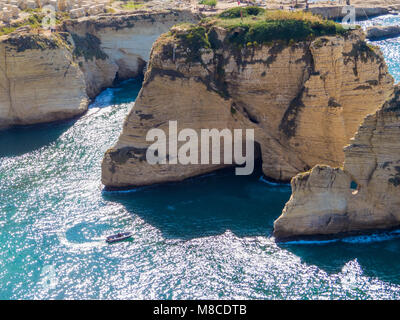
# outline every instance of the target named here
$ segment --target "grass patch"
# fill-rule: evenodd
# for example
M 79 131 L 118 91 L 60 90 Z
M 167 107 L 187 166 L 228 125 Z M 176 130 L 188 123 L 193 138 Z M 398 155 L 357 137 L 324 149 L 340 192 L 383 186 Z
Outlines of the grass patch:
M 16 23 L 11 25 L 11 26 L 0 28 L 0 36 L 9 34 L 13 32 L 17 29 L 24 26 L 29 26 L 33 29 L 40 29 L 42 25 L 42 22 L 43 16 L 38 13 L 33 13 L 32 15 L 28 17 L 28 19 L 22 22 Z
M 173 36 L 178 40 L 179 46 L 189 49 L 187 53 L 187 61 L 199 61 L 201 58 L 201 49 L 207 49 L 212 48 L 208 39 L 207 29 L 203 26 L 194 25 L 185 23 L 179 25 L 179 31 L 172 31 L 171 34 Z
M 7 35 L 13 32 L 18 28 L 14 27 L 3 27 L 1 28 L 0 29 L 0 36 Z
M 242 8 L 233 8 L 226 11 L 217 16 L 205 18 L 198 24 L 191 24 L 187 23 L 176 25 L 165 37 L 174 37 L 178 46 L 182 49 L 181 52 L 187 52 L 187 61 L 201 61 L 202 49 L 211 49 L 216 50 L 233 45 L 236 48 L 253 48 L 264 44 L 271 45 L 275 42 L 279 42 L 283 45 L 295 45 L 297 41 L 312 40 L 318 36 L 341 35 L 345 35 L 348 31 L 339 24 L 329 20 L 324 19 L 311 13 L 302 11 L 292 12 L 276 10 L 267 10 L 257 7 L 246 7 Z M 227 36 L 219 41 L 215 27 L 222 27 L 228 31 Z M 242 10 L 243 18 L 239 17 Z
M 130 11 L 137 10 L 143 8 L 144 4 L 138 3 L 134 1 L 128 1 L 128 2 L 120 6 L 124 9 L 127 10 L 132 10 Z
M 71 19 L 69 12 L 57 12 L 56 15 L 56 22 L 57 24 L 61 24 L 64 20 L 68 20 Z
M 188 47 L 194 50 L 199 50 L 202 48 L 209 48 L 210 44 L 208 40 L 207 32 L 206 28 L 205 28 L 201 26 L 196 26 L 190 29 L 189 29 L 187 33 L 179 34 L 178 33 L 177 38 L 181 40 L 182 44 L 186 47 Z
M 202 0 L 198 2 L 199 4 L 204 5 L 211 7 L 216 7 L 217 3 L 217 0 Z
M 23 52 L 26 50 L 40 50 L 55 49 L 60 47 L 63 43 L 62 38 L 58 37 L 49 38 L 34 34 L 30 34 L 28 35 L 24 35 L 16 37 L 9 37 L 6 41 L 7 43 L 16 48 L 16 52 Z
M 223 19 L 227 19 L 240 18 L 242 14 L 243 17 L 253 16 L 257 16 L 261 14 L 265 13 L 266 10 L 262 8 L 253 6 L 249 6 L 251 7 L 247 7 L 241 8 L 243 7 L 237 7 L 229 9 L 220 14 L 219 17 Z
M 307 12 L 300 11 L 292 12 L 276 10 L 266 10 L 256 7 L 247 7 L 242 10 L 244 18 L 240 18 L 240 12 L 241 8 L 234 8 L 221 13 L 218 18 L 212 18 L 207 20 L 208 24 L 220 26 L 232 31 L 230 39 L 232 43 L 244 46 L 249 43 L 265 44 L 275 40 L 296 41 L 304 40 L 321 36 L 334 35 L 343 35 L 348 31 L 341 25 L 330 20 L 327 20 Z

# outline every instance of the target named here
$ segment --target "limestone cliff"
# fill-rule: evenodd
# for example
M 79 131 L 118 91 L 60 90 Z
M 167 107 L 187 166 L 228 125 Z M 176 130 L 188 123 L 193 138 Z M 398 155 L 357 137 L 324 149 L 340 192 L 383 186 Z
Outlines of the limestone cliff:
M 367 116 L 356 134 L 350 145 L 345 148 L 345 156 L 344 167 L 335 169 L 325 166 L 316 166 L 309 172 L 300 174 L 292 179 L 292 188 L 293 194 L 286 206 L 281 217 L 274 224 L 274 235 L 279 239 L 286 239 L 296 237 L 319 236 L 323 235 L 328 236 L 364 232 L 369 230 L 386 229 L 400 226 L 400 96 L 400 88 L 397 87 L 390 100 L 379 110 L 375 114 Z
M 73 60 L 72 54 L 65 43 L 57 37 L 51 37 L 27 34 L 23 35 L 3 36 L 0 40 L 0 128 L 12 125 L 20 125 L 53 121 L 72 117 L 81 114 L 86 110 L 88 102 L 83 75 L 77 64 Z
M 102 89 L 112 86 L 115 80 L 121 80 L 136 76 L 142 72 L 148 59 L 152 44 L 158 36 L 175 24 L 182 21 L 193 22 L 198 21 L 198 17 L 187 11 L 170 10 L 163 11 L 110 14 L 97 17 L 90 17 L 77 20 L 65 20 L 56 34 L 25 32 L 17 32 L 0 38 L 0 128 L 16 125 L 32 124 L 67 119 L 85 112 L 90 98 L 94 98 Z
M 187 10 L 166 10 L 164 11 L 123 13 L 84 18 L 77 20 L 68 20 L 63 23 L 62 30 L 68 32 L 74 45 L 76 58 L 85 76 L 85 80 L 89 97 L 94 97 L 103 89 L 112 85 L 115 79 L 122 80 L 140 75 L 149 59 L 151 48 L 156 39 L 163 33 L 168 31 L 172 26 L 180 22 L 197 22 L 200 17 Z
M 237 46 L 231 39 L 241 38 L 242 28 L 228 29 L 216 26 L 205 27 L 210 45 L 205 47 L 184 43 L 196 36 L 184 26 L 178 26 L 159 38 L 153 48 L 143 87 L 133 109 L 127 117 L 122 133 L 117 144 L 106 153 L 103 163 L 102 178 L 105 185 L 112 188 L 119 188 L 173 181 L 178 181 L 223 167 L 215 165 L 150 165 L 143 159 L 149 143 L 145 141 L 146 132 L 153 127 L 167 130 L 168 120 L 177 120 L 179 129 L 221 128 L 255 128 L 255 141 L 260 145 L 264 174 L 269 178 L 286 181 L 299 172 L 306 170 L 319 163 L 337 166 L 344 161 L 343 148 L 349 141 L 366 115 L 376 111 L 392 93 L 394 84 L 379 50 L 367 45 L 361 32 L 357 30 L 343 35 L 324 36 L 315 39 L 286 43 L 279 41 L 264 44 L 250 43 L 246 47 Z

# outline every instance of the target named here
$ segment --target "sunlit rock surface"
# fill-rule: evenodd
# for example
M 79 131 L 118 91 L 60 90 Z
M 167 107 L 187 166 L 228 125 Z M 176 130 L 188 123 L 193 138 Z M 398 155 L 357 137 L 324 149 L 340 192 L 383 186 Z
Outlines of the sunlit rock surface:
M 200 49 L 198 57 L 168 34 L 162 36 L 154 45 L 143 87 L 134 108 L 128 116 L 118 143 L 106 153 L 103 163 L 103 182 L 106 186 L 117 188 L 181 180 L 218 169 L 222 165 L 150 165 L 142 159 L 150 143 L 145 141 L 146 134 L 150 128 L 161 128 L 168 132 L 168 120 L 177 120 L 179 129 L 222 128 L 255 128 L 255 141 L 260 145 L 264 173 L 267 177 L 282 181 L 290 180 L 295 174 L 306 170 L 319 163 L 339 166 L 344 160 L 343 148 L 354 134 L 365 116 L 376 111 L 393 92 L 393 79 L 389 74 L 380 50 L 367 45 L 361 32 L 356 30 L 345 36 L 329 36 L 318 38 L 313 41 L 302 41 L 288 45 L 276 42 L 269 45 L 260 45 L 239 49 L 227 44 L 227 34 L 225 29 L 215 27 L 214 33 L 217 44 L 213 49 Z M 176 27 L 175 33 L 186 32 Z
M 292 179 L 292 188 L 293 194 L 286 206 L 281 217 L 275 222 L 274 235 L 278 238 L 282 239 L 320 235 L 334 236 L 371 230 L 392 228 L 400 226 L 400 123 L 400 89 L 397 87 L 390 100 L 379 110 L 375 113 L 366 117 L 355 136 L 350 145 L 345 148 L 345 156 L 344 167 L 335 169 L 324 166 L 316 166 L 309 172 L 300 174 Z
M 26 34 L 0 38 L 0 127 L 47 122 L 69 118 L 81 114 L 87 109 L 88 101 L 83 73 L 75 61 L 71 52 L 59 38 Z

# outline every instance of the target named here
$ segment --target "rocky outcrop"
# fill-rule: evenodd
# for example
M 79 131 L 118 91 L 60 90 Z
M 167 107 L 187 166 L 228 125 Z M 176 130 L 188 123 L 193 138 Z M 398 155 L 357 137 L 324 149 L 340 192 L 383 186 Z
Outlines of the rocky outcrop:
M 348 142 L 365 116 L 376 111 L 392 93 L 394 84 L 379 50 L 367 45 L 361 31 L 353 31 L 345 36 L 325 36 L 313 40 L 293 42 L 286 44 L 279 41 L 265 45 L 250 44 L 243 49 L 230 43 L 231 35 L 240 36 L 241 28 L 230 31 L 215 26 L 207 33 L 211 48 L 189 47 L 179 40 L 185 38 L 185 27 L 178 27 L 160 38 L 153 47 L 148 70 L 145 77 L 144 84 L 134 107 L 128 116 L 117 144 L 106 153 L 102 167 L 102 181 L 108 188 L 120 188 L 181 180 L 215 170 L 225 166 L 221 165 L 150 165 L 145 160 L 146 150 L 150 143 L 145 140 L 147 131 L 155 127 L 167 130 L 168 120 L 178 120 L 178 128 L 207 129 L 216 129 L 254 128 L 256 141 L 260 147 L 264 174 L 270 178 L 282 181 L 290 180 L 294 175 L 320 163 L 336 166 L 342 164 L 344 157 L 343 148 Z
M 59 33 L 53 34 L 25 32 L 17 32 L 0 38 L 0 128 L 16 125 L 32 124 L 67 119 L 85 112 L 90 98 L 94 98 L 102 89 L 112 86 L 115 80 L 121 80 L 139 75 L 143 71 L 153 43 L 159 35 L 166 31 L 173 25 L 181 21 L 195 22 L 199 18 L 188 11 L 170 11 L 164 11 L 127 13 L 115 15 L 106 15 L 66 21 L 58 29 Z
M 69 118 L 81 114 L 87 109 L 88 99 L 85 89 L 85 84 L 82 72 L 74 61 L 73 56 L 68 47 L 58 36 L 41 36 L 29 34 L 7 36 L 0 38 L 0 129 L 12 125 L 22 125 L 54 121 Z
M 375 27 L 371 27 L 367 28 L 366 32 L 367 34 L 367 38 L 371 40 L 376 40 L 384 38 L 396 37 L 400 36 L 400 26 L 373 26 Z
M 350 145 L 345 148 L 345 159 L 343 168 L 333 168 L 325 166 L 316 166 L 311 171 L 297 175 L 292 181 L 292 197 L 284 208 L 282 216 L 275 222 L 274 229 L 275 237 L 282 240 L 299 237 L 322 236 L 336 236 L 365 232 L 371 230 L 394 228 L 400 226 L 400 132 L 400 88 L 397 87 L 390 100 L 375 114 L 367 116 L 356 134 Z

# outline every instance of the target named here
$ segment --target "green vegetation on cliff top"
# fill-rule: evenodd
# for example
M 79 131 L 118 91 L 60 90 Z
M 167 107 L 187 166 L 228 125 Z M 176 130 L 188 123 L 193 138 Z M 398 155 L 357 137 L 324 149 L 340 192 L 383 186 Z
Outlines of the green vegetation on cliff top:
M 128 10 L 136 10 L 140 9 L 144 7 L 144 5 L 143 3 L 139 3 L 134 1 L 128 1 L 121 5 L 121 6 L 123 9 Z
M 219 15 L 219 18 L 226 19 L 241 18 L 239 17 L 257 16 L 265 13 L 267 11 L 264 9 L 259 7 L 251 6 L 249 7 L 237 7 L 226 10 Z
M 179 32 L 170 34 L 175 36 L 181 41 L 181 45 L 188 47 L 192 51 L 196 51 L 202 48 L 214 48 L 215 41 L 212 41 L 211 37 L 212 27 L 216 26 L 225 28 L 229 31 L 228 40 L 231 44 L 235 44 L 239 47 L 269 43 L 280 40 L 289 43 L 293 41 L 300 41 L 310 39 L 321 36 L 338 35 L 344 35 L 348 31 L 340 24 L 320 17 L 307 12 L 300 11 L 292 12 L 277 10 L 267 10 L 257 7 L 238 8 L 240 7 L 227 10 L 217 16 L 207 18 L 202 20 L 199 25 L 185 24 L 180 25 Z
M 215 7 L 217 4 L 217 0 L 200 0 L 198 3 L 202 5 L 205 5 L 211 7 Z

